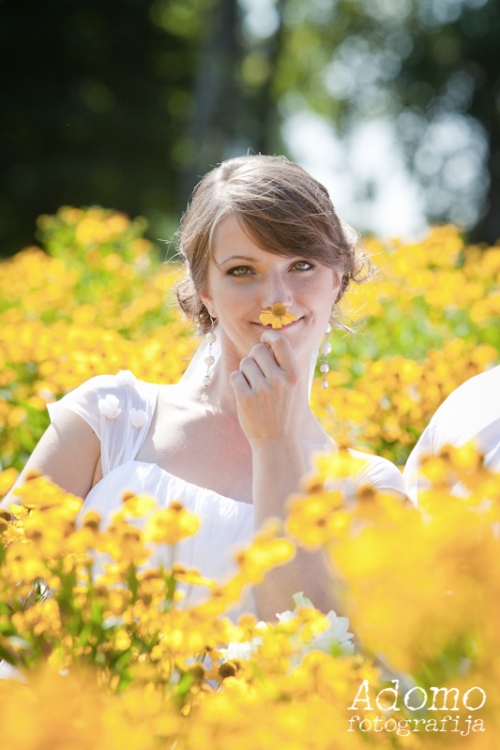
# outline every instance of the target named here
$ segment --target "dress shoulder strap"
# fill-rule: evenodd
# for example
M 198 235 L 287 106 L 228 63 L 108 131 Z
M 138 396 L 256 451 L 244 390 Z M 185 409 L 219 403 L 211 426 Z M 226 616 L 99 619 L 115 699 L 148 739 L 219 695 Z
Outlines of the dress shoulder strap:
M 83 418 L 95 432 L 101 442 L 101 463 L 103 476 L 122 464 L 135 458 L 146 438 L 155 411 L 159 390 L 158 384 L 139 381 L 130 370 L 122 370 L 116 375 L 98 375 L 86 381 L 58 401 L 47 405 L 51 421 L 55 421 L 61 408 L 68 408 Z

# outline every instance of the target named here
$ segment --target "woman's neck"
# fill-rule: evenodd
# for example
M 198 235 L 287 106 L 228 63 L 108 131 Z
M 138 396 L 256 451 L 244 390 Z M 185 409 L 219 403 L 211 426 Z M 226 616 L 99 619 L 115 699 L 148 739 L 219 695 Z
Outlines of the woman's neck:
M 213 412 L 225 415 L 238 421 L 237 403 L 230 380 L 231 373 L 239 369 L 241 357 L 232 352 L 223 349 L 211 372 L 211 381 L 207 389 L 209 397 L 207 404 Z M 298 362 L 301 373 L 301 399 L 303 403 L 303 420 L 305 425 L 313 415 L 309 405 L 309 382 L 311 362 Z M 190 384 L 191 397 L 195 400 L 201 400 L 201 395 L 205 388 L 201 381 Z

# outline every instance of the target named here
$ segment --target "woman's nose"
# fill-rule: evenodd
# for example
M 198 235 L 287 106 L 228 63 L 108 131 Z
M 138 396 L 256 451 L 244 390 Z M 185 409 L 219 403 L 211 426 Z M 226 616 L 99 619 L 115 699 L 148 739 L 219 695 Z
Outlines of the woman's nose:
M 289 308 L 293 301 L 292 293 L 289 285 L 281 273 L 274 273 L 269 275 L 266 285 L 262 300 L 262 305 L 263 309 L 271 308 L 275 303 L 280 302 Z

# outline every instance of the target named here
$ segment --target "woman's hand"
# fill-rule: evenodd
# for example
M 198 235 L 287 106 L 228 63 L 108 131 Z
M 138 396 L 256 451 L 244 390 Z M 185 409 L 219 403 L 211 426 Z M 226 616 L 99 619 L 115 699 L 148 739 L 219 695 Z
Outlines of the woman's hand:
M 252 447 L 260 447 L 265 445 L 298 440 L 300 419 L 303 405 L 299 396 L 301 388 L 301 376 L 290 343 L 286 336 L 276 331 L 266 330 L 261 337 L 261 343 L 253 347 L 248 356 L 241 360 L 239 370 L 231 373 L 230 379 L 236 398 L 239 422 Z
M 288 517 L 287 498 L 299 489 L 301 479 L 307 470 L 304 452 L 300 442 L 300 430 L 303 425 L 304 410 L 308 405 L 304 383 L 288 338 L 277 331 L 266 330 L 262 335 L 261 340 L 241 362 L 239 371 L 231 373 L 230 380 L 235 393 L 240 424 L 252 447 L 252 488 L 255 530 L 259 530 L 270 517 L 284 520 Z M 290 608 L 293 593 L 303 590 L 322 612 L 338 608 L 332 593 L 332 573 L 323 550 L 312 552 L 298 548 L 294 558 L 286 563 L 274 567 L 254 589 L 260 618 L 271 621 L 275 620 L 275 613 Z

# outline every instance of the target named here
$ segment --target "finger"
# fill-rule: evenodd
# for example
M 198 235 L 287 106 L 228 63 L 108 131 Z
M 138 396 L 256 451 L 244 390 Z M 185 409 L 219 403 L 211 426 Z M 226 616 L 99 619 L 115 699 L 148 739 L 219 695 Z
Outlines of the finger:
M 245 397 L 251 394 L 251 388 L 247 380 L 242 372 L 239 371 L 235 371 L 230 374 L 230 378 L 229 378 L 237 399 Z
M 240 363 L 240 372 L 242 372 L 252 389 L 255 389 L 264 385 L 266 381 L 266 377 L 253 357 L 248 356 L 242 359 Z
M 269 344 L 279 366 L 288 373 L 297 373 L 297 368 L 295 358 L 290 342 L 285 336 L 275 331 L 267 330 L 261 335 L 261 341 L 266 344 Z
M 277 369 L 281 370 L 281 369 L 273 352 L 269 345 L 261 342 L 253 347 L 248 356 L 253 358 L 266 378 L 268 379 L 276 373 Z

